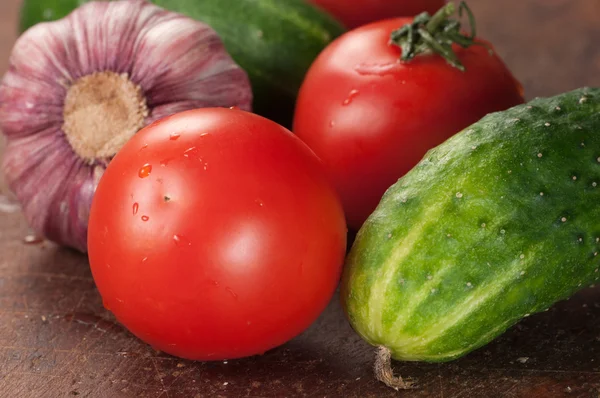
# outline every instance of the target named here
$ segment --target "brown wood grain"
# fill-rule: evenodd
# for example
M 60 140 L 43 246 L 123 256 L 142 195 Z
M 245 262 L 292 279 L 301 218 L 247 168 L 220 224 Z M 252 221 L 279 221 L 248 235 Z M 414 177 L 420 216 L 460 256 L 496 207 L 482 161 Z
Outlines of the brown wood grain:
M 243 360 L 212 363 L 197 363 L 185 361 L 156 352 L 123 329 L 103 307 L 93 282 L 85 256 L 47 243 L 28 245 L 22 241 L 28 229 L 21 213 L 4 206 L 0 212 L 0 397 L 201 397 L 397 397 L 525 397 L 529 398 L 564 397 L 600 398 L 600 289 L 586 289 L 570 300 L 557 305 L 547 312 L 527 318 L 496 341 L 458 361 L 445 364 L 394 363 L 398 373 L 418 379 L 419 389 L 408 393 L 396 393 L 374 380 L 372 373 L 373 349 L 359 339 L 348 326 L 336 297 L 326 311 L 310 330 L 291 342 L 262 356 Z M 471 5 L 478 18 L 480 35 L 491 41 L 525 87 L 528 97 L 550 95 L 585 85 L 600 86 L 600 0 L 471 0 Z M 10 50 L 15 38 L 18 0 L 0 0 L 0 73 L 5 71 Z M 0 181 L 0 194 L 7 192 Z
M 0 75 L 4 75 L 5 72 L 8 66 L 8 60 L 12 47 L 17 36 L 16 22 L 20 1 L 14 0 L 0 0 Z M 2 173 L 0 173 L 0 195 L 8 193 Z M 4 146 L 4 138 L 0 133 L 0 158 L 1 160 Z

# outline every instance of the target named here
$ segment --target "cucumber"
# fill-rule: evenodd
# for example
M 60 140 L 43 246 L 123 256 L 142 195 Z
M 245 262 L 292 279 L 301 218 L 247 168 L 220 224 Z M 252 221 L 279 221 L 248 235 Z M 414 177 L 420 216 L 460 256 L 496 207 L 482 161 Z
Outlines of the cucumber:
M 252 84 L 254 99 L 253 108 L 255 112 L 290 127 L 296 96 L 305 74 L 314 59 L 332 40 L 344 32 L 343 26 L 327 14 L 304 0 L 150 0 L 155 4 L 169 10 L 181 13 L 208 24 L 217 31 L 230 55 L 248 74 Z M 91 0 L 25 0 L 21 9 L 20 29 L 23 31 L 39 22 L 59 19 L 65 16 L 78 6 Z
M 408 361 L 444 362 L 458 358 L 488 343 L 524 317 L 546 309 L 554 303 L 599 280 L 600 253 L 600 89 L 584 88 L 547 99 L 539 99 L 503 112 L 491 114 L 427 153 L 421 162 L 387 191 L 377 208 L 359 232 L 347 260 L 342 283 L 341 296 L 344 309 L 353 328 L 370 344 L 389 350 L 393 359 Z

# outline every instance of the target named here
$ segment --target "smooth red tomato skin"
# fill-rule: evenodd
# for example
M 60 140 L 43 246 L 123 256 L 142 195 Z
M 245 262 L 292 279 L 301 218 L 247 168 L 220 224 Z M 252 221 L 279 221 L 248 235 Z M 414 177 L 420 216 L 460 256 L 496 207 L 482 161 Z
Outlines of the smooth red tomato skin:
M 432 15 L 447 3 L 445 0 L 309 0 L 313 3 L 327 11 L 345 25 L 347 28 L 352 29 L 372 22 L 395 17 L 412 17 L 424 11 L 428 12 Z
M 370 24 L 347 33 L 336 40 L 320 54 L 309 70 L 298 95 L 293 127 L 294 132 L 309 145 L 322 160 L 342 199 L 349 227 L 357 231 L 376 207 L 386 189 L 418 163 L 427 151 L 491 112 L 503 110 L 524 102 L 522 88 L 498 56 L 483 45 L 476 45 L 466 49 L 456 48 L 457 55 L 467 69 L 465 73 L 448 65 L 442 57 L 435 55 L 419 56 L 409 63 L 399 63 L 400 48 L 389 44 L 390 33 L 412 19 L 399 18 Z
M 311 150 L 288 130 L 262 117 L 238 110 L 220 109 L 202 109 L 177 114 L 143 129 L 126 144 L 109 165 L 97 188 L 91 209 L 88 237 L 90 263 L 94 279 L 105 304 L 131 332 L 157 349 L 184 358 L 199 360 L 229 359 L 259 354 L 286 342 L 306 329 L 319 315 L 331 299 L 339 279 L 346 246 L 346 228 L 342 208 L 334 189 L 327 180 L 321 163 Z

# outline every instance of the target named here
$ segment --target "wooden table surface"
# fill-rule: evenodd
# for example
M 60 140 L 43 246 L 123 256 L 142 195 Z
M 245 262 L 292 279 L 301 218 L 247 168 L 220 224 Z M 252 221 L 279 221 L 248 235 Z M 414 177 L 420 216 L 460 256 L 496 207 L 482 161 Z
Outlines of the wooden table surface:
M 372 373 L 373 350 L 353 333 L 343 316 L 337 297 L 312 328 L 291 342 L 260 357 L 228 362 L 200 363 L 185 361 L 154 351 L 123 329 L 103 307 L 93 282 L 85 256 L 47 243 L 28 245 L 22 241 L 29 231 L 18 208 L 7 203 L 8 192 L 0 179 L 0 397 L 65 397 L 69 396 L 102 397 L 282 397 L 286 396 L 331 397 L 533 397 L 600 397 L 600 289 L 589 289 L 541 314 L 527 318 L 496 341 L 458 361 L 445 364 L 394 363 L 398 373 L 418 379 L 419 388 L 411 392 L 396 393 L 374 380 Z M 478 18 L 480 35 L 492 41 L 515 74 L 524 84 L 528 97 L 550 95 L 585 85 L 600 86 L 600 0 L 471 0 L 470 4 Z M 5 71 L 10 50 L 15 38 L 18 0 L 0 0 L 0 73 Z

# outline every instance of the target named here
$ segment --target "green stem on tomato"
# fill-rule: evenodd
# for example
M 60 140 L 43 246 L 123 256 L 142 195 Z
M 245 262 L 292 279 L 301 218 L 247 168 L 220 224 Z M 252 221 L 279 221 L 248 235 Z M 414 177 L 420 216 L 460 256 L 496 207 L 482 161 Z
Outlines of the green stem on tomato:
M 430 19 L 426 25 L 426 31 L 433 32 L 439 29 L 439 28 L 448 18 L 454 14 L 455 8 L 454 4 L 452 2 L 448 3 L 434 14 Z
M 462 17 L 464 11 L 469 18 L 470 31 L 468 35 L 461 31 L 461 21 L 451 18 L 456 11 L 455 5 L 451 2 L 447 4 L 432 16 L 425 12 L 416 16 L 413 21 L 392 32 L 390 39 L 392 44 L 396 45 L 402 49 L 401 62 L 408 62 L 418 55 L 434 53 L 440 55 L 452 66 L 464 72 L 465 68 L 458 58 L 452 46 L 456 44 L 464 48 L 477 44 L 482 44 L 475 41 L 476 27 L 475 18 L 466 3 L 462 1 L 458 8 L 458 18 Z

